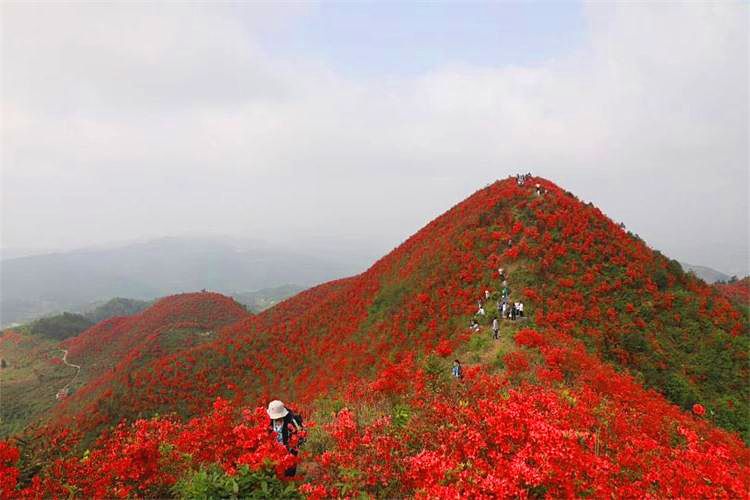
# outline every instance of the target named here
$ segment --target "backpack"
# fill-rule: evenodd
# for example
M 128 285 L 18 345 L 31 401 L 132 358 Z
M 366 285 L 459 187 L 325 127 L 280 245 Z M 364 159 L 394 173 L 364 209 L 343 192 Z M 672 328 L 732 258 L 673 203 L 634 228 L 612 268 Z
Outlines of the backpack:
M 294 424 L 295 422 L 297 426 L 300 430 L 304 427 L 303 422 L 303 417 L 298 413 L 294 411 L 290 410 L 289 410 L 292 415 L 292 419 Z

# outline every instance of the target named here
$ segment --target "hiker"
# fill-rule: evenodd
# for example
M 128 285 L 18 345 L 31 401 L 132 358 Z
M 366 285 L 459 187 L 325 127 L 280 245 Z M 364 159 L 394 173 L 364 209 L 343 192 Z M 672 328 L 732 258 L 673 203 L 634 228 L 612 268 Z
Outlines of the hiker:
M 542 193 L 540 184 L 538 183 L 536 183 L 535 186 L 535 192 L 536 196 L 541 196 Z
M 485 290 L 485 300 L 489 300 L 490 299 L 490 295 L 491 295 L 489 290 Z
M 510 293 L 510 290 L 508 286 L 504 286 L 502 290 L 502 295 L 504 298 L 508 298 Z
M 480 306 L 479 310 L 477 311 L 477 315 L 483 316 L 485 315 L 485 311 L 483 306 Z
M 470 327 L 474 332 L 476 332 L 480 330 L 480 326 L 476 319 L 472 319 Z
M 452 371 L 452 375 L 453 377 L 458 379 L 462 379 L 463 377 L 462 367 L 460 361 L 457 359 L 455 359 L 453 364 Z
M 507 317 L 507 311 L 508 313 L 507 306 L 507 302 L 505 299 L 502 304 L 502 312 L 501 316 L 504 318 Z
M 510 308 L 510 319 L 513 321 L 515 321 L 517 313 L 517 311 L 515 305 L 516 304 L 512 304 Z
M 524 316 L 524 307 L 523 302 L 519 301 L 518 304 L 517 308 L 518 310 L 518 314 L 522 319 Z
M 298 446 L 302 444 L 302 439 L 295 443 L 291 438 L 299 432 L 304 430 L 301 416 L 287 409 L 282 401 L 278 400 L 274 400 L 269 403 L 267 411 L 270 419 L 269 424 L 269 432 L 275 433 L 277 442 L 285 446 L 289 453 L 296 456 L 298 453 Z M 296 475 L 296 464 L 285 470 L 285 476 L 290 477 Z
M 499 324 L 498 319 L 499 318 L 495 317 L 492 323 L 493 339 L 497 340 L 499 337 Z
M 504 268 L 498 268 L 499 277 L 501 281 L 504 281 L 506 279 L 505 275 Z

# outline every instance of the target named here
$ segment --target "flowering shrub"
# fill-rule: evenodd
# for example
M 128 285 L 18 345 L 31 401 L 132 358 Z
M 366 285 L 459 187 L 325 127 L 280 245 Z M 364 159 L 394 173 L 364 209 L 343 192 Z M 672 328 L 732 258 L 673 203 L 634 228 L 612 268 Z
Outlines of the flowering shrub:
M 19 476 L 19 470 L 16 466 L 20 456 L 19 450 L 15 447 L 8 443 L 0 441 L 0 499 L 12 498 L 16 483 Z
M 53 493 L 73 484 L 82 495 L 167 495 L 178 481 L 194 492 L 233 485 L 230 476 L 267 470 L 269 460 L 277 474 L 296 460 L 266 437 L 262 412 L 235 420 L 235 408 L 263 405 L 270 399 L 295 400 L 312 410 L 325 399 L 338 401 L 335 414 L 322 413 L 314 454 L 301 458 L 304 481 L 299 491 L 312 497 L 368 494 L 386 497 L 529 496 L 567 497 L 582 496 L 652 497 L 747 496 L 748 449 L 735 435 L 716 429 L 715 424 L 748 436 L 748 317 L 721 293 L 690 276 L 590 206 L 542 178 L 518 187 L 512 178 L 481 190 L 433 221 L 361 275 L 317 286 L 252 318 L 217 294 L 189 294 L 168 298 L 133 318 L 109 320 L 66 342 L 70 358 L 90 371 L 86 385 L 58 406 L 35 438 L 53 439 L 65 427 L 83 432 L 83 442 L 55 461 L 25 487 Z M 485 290 L 499 291 L 499 266 L 505 269 L 512 299 L 525 301 L 526 323 L 513 336 L 495 344 L 485 332 L 477 363 L 464 365 L 464 380 L 450 380 L 447 356 L 461 357 L 472 333 L 467 327 Z M 79 460 L 85 446 L 124 416 L 134 421 L 100 437 L 85 460 Z M 706 410 L 700 420 L 687 412 L 697 404 Z M 532 185 L 538 181 L 548 194 L 534 197 Z M 137 420 L 158 413 L 175 416 Z
M 176 488 L 181 491 L 196 491 L 207 470 L 222 470 L 224 479 L 231 482 L 238 471 L 242 471 L 236 481 L 252 483 L 270 471 L 281 478 L 286 470 L 296 464 L 297 458 L 291 454 L 271 436 L 268 427 L 268 416 L 262 407 L 253 412 L 245 410 L 238 419 L 236 410 L 226 400 L 216 399 L 211 413 L 181 424 L 176 418 L 164 417 L 138 420 L 130 424 L 121 423 L 97 442 L 94 448 L 80 456 L 66 456 L 56 459 L 36 478 L 38 482 L 20 490 L 15 490 L 18 473 L 14 466 L 19 457 L 18 450 L 7 443 L 0 443 L 0 449 L 3 471 L 3 492 L 8 496 L 34 496 L 39 490 L 48 492 L 71 490 L 87 498 L 101 498 L 141 496 L 161 497 L 168 496 L 178 479 L 183 478 L 183 483 Z

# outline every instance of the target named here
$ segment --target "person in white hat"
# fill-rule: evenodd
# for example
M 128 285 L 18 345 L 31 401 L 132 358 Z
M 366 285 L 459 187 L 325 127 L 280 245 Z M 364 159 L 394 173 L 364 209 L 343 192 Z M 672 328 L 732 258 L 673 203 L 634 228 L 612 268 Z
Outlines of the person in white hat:
M 278 400 L 274 400 L 269 403 L 267 410 L 270 419 L 269 428 L 276 436 L 277 441 L 286 447 L 289 452 L 293 455 L 297 455 L 298 451 L 297 446 L 302 445 L 303 439 L 296 440 L 296 447 L 291 442 L 291 437 L 304 429 L 301 416 L 287 409 L 282 401 Z M 296 465 L 284 471 L 286 476 L 294 476 L 296 473 Z

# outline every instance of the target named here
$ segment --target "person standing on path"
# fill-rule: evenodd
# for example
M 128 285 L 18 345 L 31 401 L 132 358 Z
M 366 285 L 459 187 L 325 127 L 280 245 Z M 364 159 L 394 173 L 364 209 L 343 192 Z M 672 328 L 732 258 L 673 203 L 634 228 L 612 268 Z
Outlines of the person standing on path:
M 452 371 L 452 376 L 457 379 L 462 379 L 463 377 L 463 373 L 460 361 L 457 359 L 455 359 L 453 364 Z
M 495 317 L 492 323 L 493 339 L 497 340 L 499 337 L 499 322 L 497 317 Z

